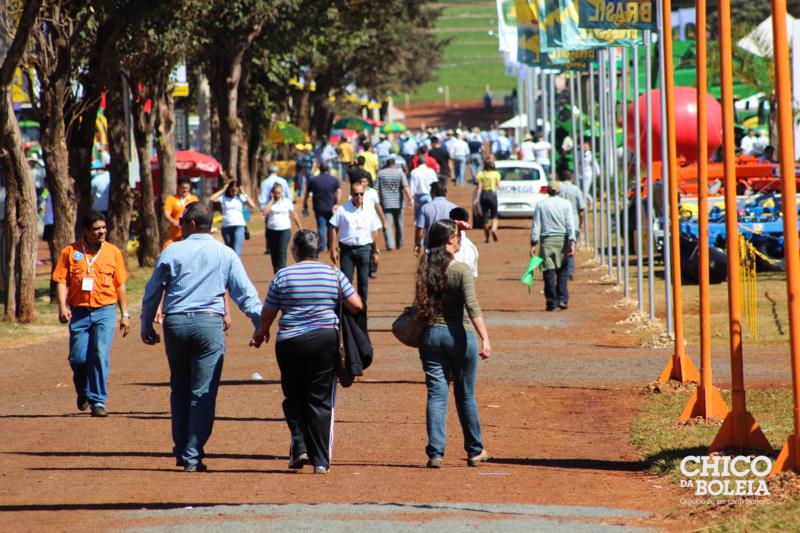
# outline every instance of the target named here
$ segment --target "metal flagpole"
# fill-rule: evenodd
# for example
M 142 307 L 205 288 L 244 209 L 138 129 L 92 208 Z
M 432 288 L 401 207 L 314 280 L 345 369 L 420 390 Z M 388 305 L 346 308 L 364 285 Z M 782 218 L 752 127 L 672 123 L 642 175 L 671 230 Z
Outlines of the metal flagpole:
M 654 202 L 653 187 L 654 183 L 653 174 L 652 101 L 652 39 L 650 30 L 645 30 L 645 40 L 644 51 L 646 59 L 645 68 L 646 87 L 645 96 L 646 107 L 645 111 L 646 153 L 646 169 L 647 183 L 646 187 L 647 199 L 648 273 L 648 313 L 650 321 L 655 320 L 655 310 L 654 263 L 655 247 L 653 230 L 654 224 Z
M 663 17 L 658 16 L 660 100 L 661 127 L 662 179 L 663 250 L 665 283 L 665 312 L 667 331 L 670 335 L 674 333 L 673 318 L 673 307 L 671 258 L 672 254 L 670 228 L 670 204 L 669 175 L 672 162 L 669 158 L 668 146 L 667 115 L 667 97 L 665 84 L 666 74 L 664 46 L 665 40 L 665 32 L 671 30 L 665 29 L 662 21 Z M 663 14 L 663 0 L 658 0 L 658 12 Z
M 576 85 L 578 105 L 580 115 L 578 115 L 578 140 L 579 146 L 578 153 L 580 174 L 578 175 L 577 179 L 582 192 L 584 188 L 583 184 L 584 168 L 585 161 L 583 155 L 584 148 L 583 143 L 584 136 L 583 117 L 583 112 L 586 108 L 584 104 L 582 84 L 583 80 L 582 73 L 579 72 Z M 585 224 L 583 231 L 584 244 L 588 246 L 589 242 L 589 238 L 588 229 Z M 584 210 L 584 220 L 588 215 L 587 210 Z
M 622 281 L 622 261 L 621 238 L 621 228 L 619 198 L 619 161 L 617 152 L 616 135 L 616 107 L 617 101 L 616 96 L 617 86 L 616 49 L 611 48 L 609 57 L 610 65 L 610 117 L 609 121 L 610 151 L 611 157 L 613 182 L 614 230 L 616 262 L 616 280 L 619 285 Z
M 628 123 L 627 119 L 628 97 L 628 70 L 627 65 L 628 59 L 627 48 L 622 47 L 622 101 L 621 114 L 623 133 L 623 137 L 622 146 L 623 150 L 622 173 L 622 196 L 621 200 L 623 204 L 623 229 L 622 233 L 623 237 L 622 245 L 623 249 L 623 281 L 624 297 L 629 299 L 630 295 L 629 242 L 630 230 L 629 225 L 628 192 L 628 170 L 627 145 Z
M 547 75 L 543 70 L 541 73 L 541 94 L 540 98 L 542 110 L 542 129 L 541 134 L 544 140 L 547 140 L 548 136 L 547 131 L 549 126 L 549 122 L 547 110 L 547 103 L 548 99 L 547 90 Z
M 599 192 L 596 202 L 600 204 L 601 256 L 601 265 L 611 260 L 605 256 L 607 251 L 606 242 L 607 233 L 606 228 L 606 221 L 607 223 L 605 196 L 606 191 L 605 186 L 605 178 L 607 170 L 605 161 L 606 157 L 605 116 L 605 51 L 601 51 L 598 57 L 599 74 L 598 88 L 599 94 L 597 100 L 599 104 L 598 117 L 598 129 L 597 133 L 598 141 L 598 153 L 600 161 L 599 185 Z
M 550 74 L 550 179 L 555 180 L 556 178 L 556 122 L 558 115 L 556 111 L 556 74 Z
M 525 80 L 527 76 L 527 66 L 521 64 L 520 68 L 525 68 L 525 75 L 521 76 L 517 73 L 517 100 L 516 98 L 517 109 L 515 109 L 515 115 L 521 115 L 525 113 Z M 517 149 L 521 143 L 524 137 L 524 127 L 521 123 L 516 129 L 516 143 Z
M 591 189 L 592 202 L 593 230 L 593 253 L 594 257 L 598 257 L 598 248 L 600 242 L 598 220 L 598 200 L 600 197 L 597 190 L 599 176 L 594 176 L 595 160 L 596 156 L 597 158 L 595 112 L 596 112 L 594 83 L 595 85 L 595 79 L 594 64 L 589 64 L 589 95 L 590 123 L 590 140 L 591 138 L 590 146 L 592 158 L 592 181 L 590 185 Z
M 527 74 L 527 89 L 526 93 L 528 125 L 527 132 L 535 132 L 536 115 L 535 96 L 535 85 L 536 73 L 535 71 L 536 67 L 529 67 Z
M 573 181 L 578 184 L 578 175 L 579 163 L 577 155 L 578 153 L 577 146 L 577 126 L 575 116 L 576 101 L 575 94 L 575 72 L 569 72 L 569 88 L 571 123 L 571 137 L 573 141 Z
M 611 205 L 612 201 L 612 189 L 611 182 L 613 174 L 614 158 L 612 137 L 609 133 L 611 129 L 612 120 L 611 115 L 611 102 L 610 93 L 613 87 L 610 69 L 610 49 L 605 56 L 606 62 L 605 68 L 606 80 L 606 91 L 604 94 L 605 116 L 605 123 L 603 129 L 605 140 L 606 173 L 605 177 L 606 203 L 606 216 L 608 271 L 609 278 L 612 276 L 614 263 L 613 240 L 613 226 L 612 219 L 613 213 Z
M 634 148 L 635 205 L 636 222 L 635 227 L 636 235 L 637 293 L 638 311 L 642 314 L 644 310 L 643 299 L 643 250 L 642 227 L 642 202 L 641 169 L 640 117 L 639 94 L 640 90 L 639 83 L 639 47 L 635 43 L 633 47 L 634 58 L 633 62 L 634 114 L 633 124 Z

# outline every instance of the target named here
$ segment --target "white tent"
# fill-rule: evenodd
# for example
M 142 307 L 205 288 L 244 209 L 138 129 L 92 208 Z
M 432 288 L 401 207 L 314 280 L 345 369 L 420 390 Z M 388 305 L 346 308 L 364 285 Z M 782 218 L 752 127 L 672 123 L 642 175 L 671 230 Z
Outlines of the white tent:
M 515 128 L 523 128 L 527 127 L 528 121 L 527 114 L 519 114 L 500 124 L 498 127 L 502 129 Z
M 739 47 L 759 57 L 771 58 L 773 54 L 773 44 L 772 17 L 770 16 L 744 37 L 736 43 Z M 793 27 L 794 18 L 787 14 L 786 16 L 787 38 L 788 42 L 792 43 Z

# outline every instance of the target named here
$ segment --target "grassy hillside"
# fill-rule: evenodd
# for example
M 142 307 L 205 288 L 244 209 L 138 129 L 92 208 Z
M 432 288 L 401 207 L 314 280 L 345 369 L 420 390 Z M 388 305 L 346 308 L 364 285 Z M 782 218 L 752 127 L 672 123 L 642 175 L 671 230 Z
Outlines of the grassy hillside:
M 435 80 L 422 85 L 411 97 L 411 102 L 444 101 L 444 94 L 437 91 L 439 87 L 448 86 L 451 101 L 462 100 L 481 100 L 485 91 L 485 84 L 489 84 L 496 100 L 511 91 L 516 83 L 514 78 L 504 76 L 504 68 L 501 55 L 498 49 L 496 3 L 492 0 L 445 0 L 436 4 L 445 8 L 435 31 L 439 37 L 452 39 L 444 52 L 442 63 L 437 72 Z

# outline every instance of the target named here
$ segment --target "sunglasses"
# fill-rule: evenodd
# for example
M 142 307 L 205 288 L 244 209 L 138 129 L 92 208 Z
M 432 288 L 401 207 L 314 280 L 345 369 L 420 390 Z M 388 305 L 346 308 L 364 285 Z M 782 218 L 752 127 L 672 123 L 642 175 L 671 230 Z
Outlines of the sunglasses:
M 352 193 L 352 196 L 357 197 L 363 197 L 364 195 L 363 191 L 362 193 Z

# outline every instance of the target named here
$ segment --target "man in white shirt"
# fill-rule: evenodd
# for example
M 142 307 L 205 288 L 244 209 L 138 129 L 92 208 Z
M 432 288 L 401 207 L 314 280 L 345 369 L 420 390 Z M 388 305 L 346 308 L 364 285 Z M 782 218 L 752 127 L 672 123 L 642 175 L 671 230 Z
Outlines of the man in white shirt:
M 584 142 L 583 149 L 583 163 L 581 166 L 581 173 L 582 171 L 581 182 L 583 195 L 587 202 L 591 202 L 590 189 L 592 189 L 595 179 L 599 173 L 599 166 L 594 156 L 589 142 Z
M 541 134 L 539 134 L 533 147 L 536 160 L 544 169 L 547 174 L 550 170 L 550 153 L 552 146 L 549 142 L 547 142 Z
M 330 257 L 334 264 L 339 264 L 341 270 L 352 284 L 355 269 L 358 279 L 357 290 L 363 301 L 367 301 L 370 262 L 375 234 L 383 228 L 374 209 L 364 208 L 365 187 L 360 183 L 351 184 L 351 199 L 337 210 L 329 220 L 332 227 L 332 243 L 339 243 L 331 246 Z
M 478 261 L 479 253 L 477 248 L 473 242 L 467 237 L 466 233 L 463 229 L 459 231 L 460 240 L 460 250 L 454 254 L 455 260 L 466 264 L 470 267 L 474 278 L 478 279 Z M 466 209 L 460 207 L 456 207 L 451 210 L 449 214 L 449 218 L 454 221 L 458 221 L 469 222 L 469 215 Z
M 262 213 L 262 218 L 266 217 L 263 211 L 271 199 L 271 192 L 275 182 L 281 185 L 284 197 L 290 201 L 292 193 L 287 181 L 277 174 L 278 167 L 273 165 L 269 168 L 270 173 L 267 178 L 262 181 L 260 185 L 259 202 L 259 208 Z M 265 230 L 265 255 L 270 253 L 269 243 Z
M 431 184 L 438 181 L 437 173 L 431 168 L 427 166 L 427 156 L 421 153 L 418 157 L 418 166 L 410 174 L 410 178 L 409 183 L 411 191 L 414 196 L 414 215 L 415 219 L 419 216 L 419 211 L 423 205 L 431 201 L 430 188 Z
M 755 129 L 749 129 L 748 134 L 740 140 L 740 147 L 743 155 L 755 155 L 755 147 L 757 139 L 755 135 Z
M 470 152 L 469 146 L 465 140 L 463 135 L 455 136 L 451 131 L 448 135 L 448 141 L 446 146 L 453 163 L 456 185 L 463 185 L 465 182 L 465 177 L 467 162 Z
M 522 161 L 529 161 L 531 162 L 536 161 L 536 156 L 534 150 L 535 142 L 534 144 L 532 135 L 529 133 L 525 135 L 523 143 L 520 146 L 520 155 Z

